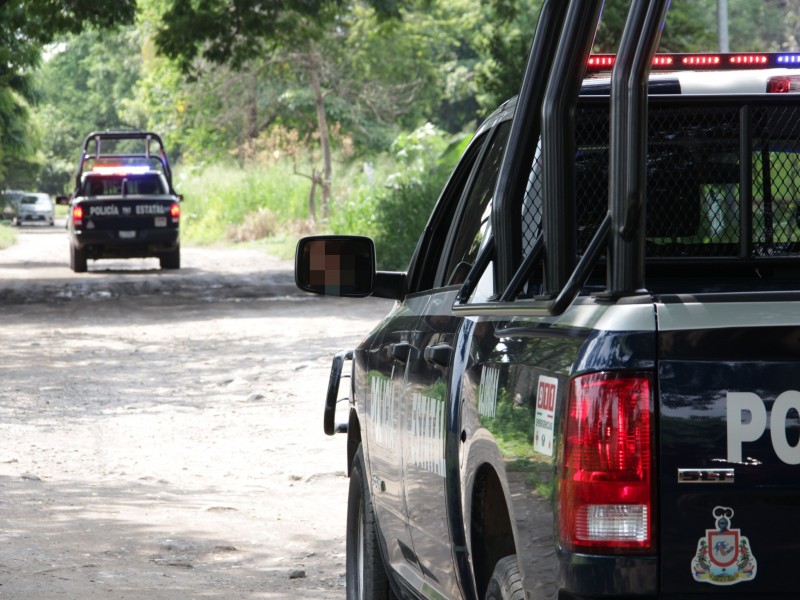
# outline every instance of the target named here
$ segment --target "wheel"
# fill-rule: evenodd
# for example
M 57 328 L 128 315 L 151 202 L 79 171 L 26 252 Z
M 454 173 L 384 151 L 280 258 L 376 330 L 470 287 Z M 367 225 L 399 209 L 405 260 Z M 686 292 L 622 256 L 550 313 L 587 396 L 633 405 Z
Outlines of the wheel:
M 351 600 L 389 600 L 391 596 L 387 576 L 380 553 L 374 514 L 366 475 L 362 448 L 359 446 L 353 461 L 351 472 L 348 499 L 346 541 L 346 599 Z
M 87 254 L 84 249 L 80 249 L 73 245 L 70 245 L 70 266 L 73 271 L 77 273 L 82 273 L 87 271 Z
M 496 565 L 487 589 L 485 600 L 525 600 L 525 596 L 517 560 L 516 555 L 510 555 L 500 560 Z
M 160 264 L 161 269 L 180 269 L 180 246 L 176 246 L 175 249 L 159 256 Z

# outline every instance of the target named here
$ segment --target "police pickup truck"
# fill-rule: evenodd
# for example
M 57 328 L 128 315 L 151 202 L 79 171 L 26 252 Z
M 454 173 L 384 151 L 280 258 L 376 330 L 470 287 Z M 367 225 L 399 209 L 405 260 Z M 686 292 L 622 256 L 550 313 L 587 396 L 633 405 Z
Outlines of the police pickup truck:
M 171 171 L 161 138 L 156 133 L 136 131 L 91 132 L 85 139 L 75 182 L 75 189 L 71 197 L 56 199 L 60 203 L 69 205 L 67 224 L 70 241 L 70 267 L 75 272 L 86 272 L 88 259 L 148 257 L 159 257 L 161 269 L 180 269 L 180 251 L 179 230 L 181 197 L 173 190 Z
M 357 347 L 334 357 L 324 416 L 325 433 L 346 433 L 349 486 L 346 538 L 347 598 L 587 600 L 591 599 L 798 598 L 793 572 L 800 531 L 796 514 L 800 505 L 800 110 L 800 54 L 655 54 L 667 1 L 633 2 L 617 56 L 589 56 L 601 1 L 545 1 L 519 97 L 501 107 L 480 128 L 443 190 L 406 272 L 376 272 L 374 246 L 368 238 L 345 236 L 304 237 L 296 252 L 296 281 L 304 291 L 339 296 L 378 296 L 396 299 L 395 307 Z M 336 422 L 340 376 L 350 375 L 347 418 Z M 613 67 L 610 77 L 583 79 L 588 70 Z

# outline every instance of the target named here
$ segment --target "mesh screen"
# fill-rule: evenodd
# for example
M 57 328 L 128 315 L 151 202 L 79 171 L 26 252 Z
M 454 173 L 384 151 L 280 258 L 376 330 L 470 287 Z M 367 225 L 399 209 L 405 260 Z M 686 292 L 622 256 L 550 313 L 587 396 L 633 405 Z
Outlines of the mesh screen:
M 732 104 L 723 107 L 707 104 L 703 106 L 650 106 L 649 118 L 647 170 L 646 232 L 648 257 L 696 258 L 797 255 L 800 251 L 800 155 L 800 108 L 785 105 L 752 107 L 748 119 L 742 105 Z M 579 254 L 584 252 L 608 209 L 609 166 L 608 161 L 609 113 L 608 105 L 579 106 L 576 116 L 576 189 L 577 243 Z M 537 152 L 523 206 L 523 248 L 527 251 L 540 232 L 542 216 L 542 179 L 541 158 Z M 742 165 L 751 164 L 749 189 L 743 199 L 741 178 Z M 745 138 L 751 140 L 749 156 L 740 156 L 743 127 L 747 128 Z M 748 206 L 744 222 L 741 207 Z

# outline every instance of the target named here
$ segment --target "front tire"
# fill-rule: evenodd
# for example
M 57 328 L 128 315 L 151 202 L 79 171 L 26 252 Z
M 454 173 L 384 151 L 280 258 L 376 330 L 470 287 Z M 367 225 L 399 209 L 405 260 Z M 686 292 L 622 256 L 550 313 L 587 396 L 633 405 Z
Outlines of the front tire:
M 346 544 L 346 600 L 390 600 L 390 590 L 387 576 L 380 553 L 376 523 L 367 480 L 362 446 L 359 446 L 353 461 L 351 472 L 348 498 Z
M 525 600 L 525 596 L 516 555 L 510 555 L 500 560 L 496 565 L 487 589 L 485 600 Z
M 87 253 L 85 249 L 80 249 L 73 245 L 70 245 L 70 268 L 76 273 L 82 273 L 87 271 Z

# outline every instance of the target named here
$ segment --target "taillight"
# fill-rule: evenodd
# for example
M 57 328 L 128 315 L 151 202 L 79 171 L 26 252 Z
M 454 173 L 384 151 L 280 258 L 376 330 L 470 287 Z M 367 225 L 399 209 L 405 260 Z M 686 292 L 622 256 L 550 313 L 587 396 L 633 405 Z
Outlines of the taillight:
M 800 92 L 800 76 L 774 76 L 767 79 L 767 93 L 796 93 Z
M 74 206 L 72 212 L 72 220 L 74 225 L 78 226 L 82 225 L 83 212 L 83 208 L 80 206 Z
M 172 203 L 170 209 L 170 213 L 174 224 L 178 222 L 180 217 L 180 205 L 177 203 Z
M 643 373 L 604 372 L 577 377 L 570 382 L 559 490 L 561 543 L 568 550 L 595 553 L 615 553 L 623 551 L 647 552 L 653 550 L 653 520 L 651 430 L 651 377 Z

